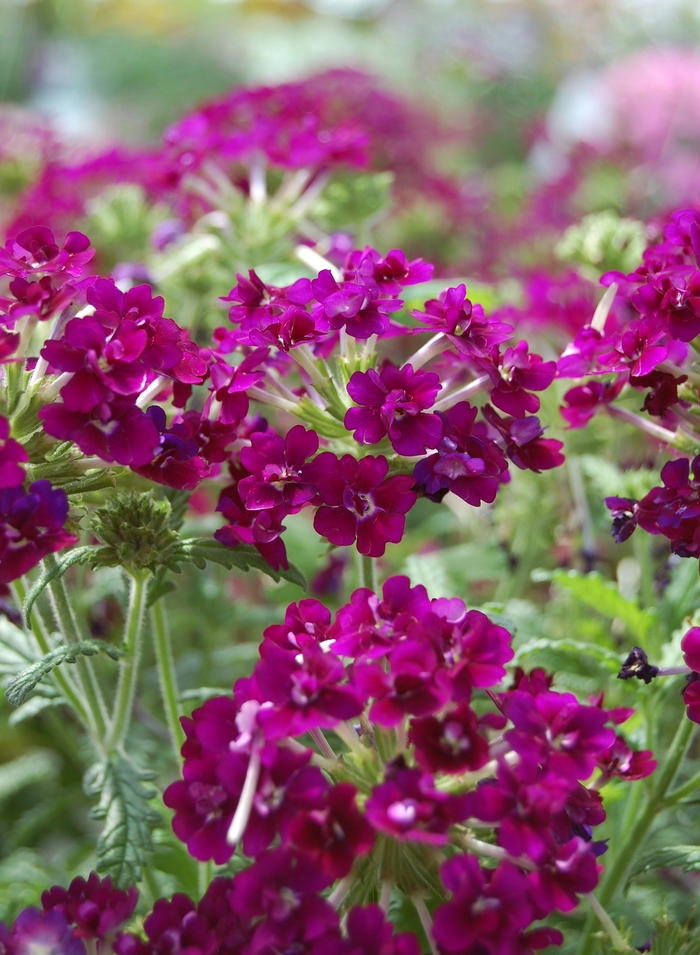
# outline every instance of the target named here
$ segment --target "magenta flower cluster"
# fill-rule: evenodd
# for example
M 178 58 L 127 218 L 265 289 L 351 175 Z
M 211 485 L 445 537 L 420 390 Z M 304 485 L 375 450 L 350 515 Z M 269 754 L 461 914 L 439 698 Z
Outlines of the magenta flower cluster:
M 597 883 L 604 844 L 593 842 L 592 829 L 606 818 L 597 788 L 612 777 L 635 779 L 648 775 L 656 765 L 647 752 L 634 754 L 613 727 L 630 717 L 632 710 L 605 710 L 600 699 L 581 705 L 571 694 L 555 692 L 543 671 L 517 672 L 509 689 L 500 688 L 513 655 L 508 631 L 456 599 L 429 599 L 424 587 L 395 576 L 384 584 L 382 597 L 362 588 L 333 616 L 322 603 L 308 598 L 288 607 L 283 624 L 267 628 L 253 676 L 238 681 L 231 697 L 214 697 L 182 721 L 185 733 L 183 778 L 169 785 L 163 800 L 174 811 L 173 828 L 195 859 L 226 863 L 238 845 L 254 862 L 221 897 L 220 910 L 242 934 L 263 931 L 249 921 L 268 913 L 265 931 L 295 933 L 301 911 L 306 932 L 327 912 L 329 930 L 337 932 L 336 916 L 320 893 L 340 879 L 330 898 L 338 905 L 366 869 L 379 864 L 382 878 L 410 894 L 420 888 L 407 882 L 400 863 L 401 855 L 433 847 L 438 856 L 421 856 L 452 896 L 432 913 L 434 937 L 441 953 L 527 952 L 562 940 L 556 931 L 531 927 L 554 910 L 569 912 Z M 493 830 L 493 844 L 474 837 L 474 828 Z M 482 866 L 478 854 L 497 860 L 496 869 Z M 297 740 L 305 734 L 318 748 L 309 748 Z

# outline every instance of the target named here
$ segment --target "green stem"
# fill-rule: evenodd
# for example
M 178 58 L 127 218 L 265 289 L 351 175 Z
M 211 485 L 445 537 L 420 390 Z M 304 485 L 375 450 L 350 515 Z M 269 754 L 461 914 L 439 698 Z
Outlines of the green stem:
M 203 896 L 214 877 L 214 864 L 212 860 L 209 860 L 198 865 L 198 885 L 200 896 Z
M 358 567 L 359 587 L 364 588 L 368 588 L 376 594 L 378 590 L 378 584 L 376 564 L 375 559 L 364 555 L 360 555 L 358 551 Z
M 677 772 L 686 750 L 695 726 L 684 713 L 670 747 L 663 765 L 655 776 L 654 784 L 645 809 L 633 822 L 624 819 L 622 828 L 627 834 L 616 848 L 615 856 L 611 865 L 607 868 L 596 898 L 603 909 L 606 909 L 625 877 L 630 866 L 660 810 L 668 804 L 667 792 Z M 591 913 L 586 923 L 579 955 L 592 955 L 594 948 L 593 932 L 597 918 Z
M 180 750 L 185 740 L 185 734 L 180 722 L 179 694 L 165 609 L 162 600 L 157 600 L 152 610 L 155 644 L 155 648 L 162 699 L 166 720 L 171 735 L 177 763 L 180 759 Z
M 86 708 L 72 679 L 59 668 L 55 667 L 52 672 L 51 676 L 78 718 L 94 737 L 96 728 L 90 714 Z M 52 650 L 47 629 L 42 617 L 35 608 L 31 614 L 28 624 L 43 654 L 49 654 Z M 11 585 L 18 603 L 22 607 L 25 602 L 27 592 L 23 580 L 17 579 Z
M 130 597 L 123 642 L 124 655 L 120 663 L 120 672 L 110 730 L 108 737 L 108 750 L 120 748 L 126 737 L 130 723 L 139 671 L 139 666 L 142 648 L 143 624 L 146 606 L 147 590 L 147 578 L 145 574 L 132 575 Z
M 86 706 L 92 717 L 98 738 L 104 739 L 107 730 L 108 716 L 106 705 L 93 668 L 81 654 L 76 661 L 77 684 L 85 700 Z M 69 598 L 64 579 L 61 577 L 50 582 L 47 589 L 55 621 L 66 643 L 80 643 L 84 636 L 79 625 Z M 51 554 L 44 558 L 44 563 L 47 569 L 53 568 L 56 563 L 55 555 Z

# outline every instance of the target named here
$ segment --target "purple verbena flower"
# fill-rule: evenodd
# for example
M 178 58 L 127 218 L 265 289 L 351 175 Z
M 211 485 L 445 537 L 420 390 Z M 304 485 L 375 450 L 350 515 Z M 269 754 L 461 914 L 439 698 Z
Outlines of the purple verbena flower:
M 295 514 L 316 496 L 316 485 L 304 479 L 304 464 L 317 452 L 319 444 L 318 434 L 311 430 L 307 431 L 301 424 L 291 428 L 284 438 L 271 431 L 253 433 L 250 438 L 250 447 L 242 448 L 240 454 L 241 463 L 250 474 L 239 481 L 238 488 L 242 500 L 248 510 L 256 511 L 283 506 L 287 514 Z
M 424 414 L 424 410 L 432 406 L 441 387 L 438 376 L 432 372 L 414 371 L 410 363 L 400 368 L 387 361 L 378 371 L 354 372 L 347 386 L 348 393 L 359 407 L 348 409 L 343 423 L 349 431 L 354 431 L 354 437 L 360 444 L 376 444 L 387 435 L 396 453 L 407 456 L 424 454 L 427 447 L 435 449 L 442 435 L 442 421 L 435 414 Z
M 314 295 L 319 304 L 311 311 L 315 321 L 325 316 L 333 330 L 344 328 L 351 337 L 364 340 L 374 335 L 380 335 L 386 332 L 390 323 L 389 315 L 402 308 L 403 302 L 398 299 L 381 297 L 382 291 L 374 280 L 367 278 L 357 282 L 337 283 L 329 270 L 322 270 L 317 278 L 311 282 Z
M 443 422 L 443 435 L 435 453 L 417 463 L 414 472 L 417 485 L 426 496 L 434 500 L 440 500 L 450 490 L 471 505 L 478 507 L 482 502 L 490 503 L 494 501 L 504 473 L 507 469 L 507 463 L 501 451 L 492 440 L 474 434 L 474 425 L 478 410 L 467 402 L 459 402 L 446 413 L 438 412 Z
M 0 949 L 4 955 L 87 955 L 83 941 L 72 932 L 66 919 L 60 912 L 44 911 L 34 907 L 30 907 L 21 911 L 9 931 L 4 924 L 0 922 Z
M 76 926 L 74 934 L 79 937 L 103 939 L 117 931 L 133 914 L 138 898 L 138 893 L 135 888 L 121 889 L 114 887 L 110 876 L 102 878 L 93 870 L 86 881 L 82 876 L 73 879 L 67 889 L 56 885 L 42 893 L 41 901 L 44 912 L 57 911 L 71 924 Z
M 61 488 L 53 488 L 49 480 L 41 480 L 33 483 L 27 492 L 22 486 L 0 489 L 0 583 L 9 583 L 26 573 L 39 563 L 44 557 L 76 542 L 79 538 L 64 529 L 69 507 L 67 495 Z
M 314 519 L 314 529 L 333 544 L 347 546 L 356 542 L 359 553 L 372 557 L 383 556 L 387 542 L 398 543 L 402 539 L 405 523 L 405 515 L 415 503 L 417 496 L 413 489 L 413 478 L 402 475 L 387 478 L 388 463 L 385 457 L 366 456 L 358 461 L 347 453 L 339 459 L 330 452 L 324 452 L 316 457 L 308 469 L 309 480 L 316 481 L 321 502 Z

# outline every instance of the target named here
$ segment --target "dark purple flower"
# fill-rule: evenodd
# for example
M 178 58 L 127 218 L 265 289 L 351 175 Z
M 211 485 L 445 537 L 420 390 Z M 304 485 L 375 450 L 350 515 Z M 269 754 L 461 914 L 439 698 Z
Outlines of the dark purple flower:
M 521 932 L 529 926 L 534 916 L 526 878 L 514 865 L 502 861 L 495 870 L 483 870 L 472 855 L 455 855 L 441 866 L 440 872 L 443 883 L 453 897 L 434 911 L 433 933 L 440 952 L 450 955 L 474 955 L 481 952 L 491 955 L 513 955 Z
M 569 405 L 560 409 L 562 417 L 567 421 L 570 429 L 584 427 L 599 409 L 612 402 L 620 393 L 625 383 L 624 377 L 617 377 L 611 381 L 605 382 L 594 379 L 568 390 L 565 394 L 563 400 Z
M 49 274 L 36 281 L 29 281 L 25 278 L 18 277 L 9 283 L 10 296 L 0 296 L 0 319 L 12 329 L 18 319 L 28 316 L 33 316 L 41 321 L 46 321 L 70 305 L 79 294 L 79 288 L 83 287 L 84 283 L 74 284 L 68 281 L 55 287 Z
M 29 460 L 28 454 L 23 446 L 10 436 L 10 425 L 7 419 L 0 415 L 0 489 L 11 488 L 21 484 L 25 479 L 25 471 L 21 465 Z
M 283 506 L 263 511 L 248 511 L 241 499 L 235 484 L 222 489 L 216 510 L 222 513 L 228 523 L 214 533 L 215 539 L 228 546 L 234 547 L 241 543 L 254 546 L 261 555 L 274 570 L 285 569 L 289 566 L 285 546 L 280 537 L 285 529 L 281 522 L 287 514 Z
M 351 784 L 346 782 L 328 788 L 323 806 L 295 816 L 288 830 L 288 837 L 292 844 L 313 860 L 320 870 L 333 879 L 343 878 L 350 872 L 356 857 L 369 852 L 375 841 L 374 831 L 358 808 L 356 802 L 357 789 Z
M 346 670 L 339 658 L 330 652 L 325 652 L 314 644 L 308 644 L 295 657 L 275 644 L 269 643 L 264 656 L 256 665 L 254 675 L 265 699 L 275 704 L 273 708 L 260 713 L 259 720 L 270 739 L 289 735 L 298 736 L 313 728 L 331 728 L 341 721 L 358 716 L 363 710 L 363 701 L 355 688 L 347 684 Z
M 435 648 L 427 642 L 422 642 L 419 635 L 417 639 L 408 638 L 397 644 L 389 653 L 389 669 L 385 670 L 384 661 L 356 663 L 353 669 L 353 681 L 363 694 L 374 699 L 369 715 L 371 720 L 383 726 L 396 726 L 405 715 L 423 716 L 437 712 L 446 704 L 450 697 L 449 681 L 441 666 L 440 658 Z
M 152 418 L 139 409 L 128 399 L 115 399 L 108 403 L 99 405 L 91 412 L 70 411 L 63 403 L 46 405 L 37 413 L 46 433 L 61 440 L 72 441 L 87 455 L 95 455 L 106 461 L 137 467 L 150 463 L 159 449 L 160 437 Z
M 309 458 L 315 454 L 319 445 L 318 435 L 313 431 L 308 431 L 300 424 L 290 430 L 284 438 L 271 431 L 253 433 L 250 437 L 250 447 L 241 448 L 240 457 L 242 465 L 251 473 L 239 481 L 238 488 L 242 500 L 248 510 L 257 511 L 283 506 L 287 515 L 296 513 L 316 496 L 316 485 L 304 479 L 304 466 Z
M 648 276 L 646 284 L 641 286 L 630 298 L 632 305 L 643 315 L 663 323 L 672 338 L 685 342 L 691 342 L 700 332 L 700 271 L 693 267 L 679 265 Z
M 596 887 L 602 867 L 597 864 L 595 850 L 593 844 L 576 837 L 558 848 L 556 855 L 550 863 L 527 875 L 529 893 L 536 908 L 538 918 L 543 918 L 554 910 L 568 912 L 575 908 L 579 902 L 578 895 L 592 892 Z
M 387 478 L 388 463 L 385 457 L 366 456 L 358 461 L 348 454 L 339 459 L 330 452 L 324 452 L 316 457 L 308 469 L 309 480 L 316 481 L 322 504 L 316 513 L 314 520 L 314 529 L 334 544 L 344 546 L 357 542 L 357 550 L 365 556 L 382 557 L 388 542 L 397 543 L 402 539 L 406 514 L 414 504 L 417 496 L 413 490 L 413 478 L 402 475 Z
M 92 871 L 87 880 L 82 877 L 74 878 L 67 889 L 55 886 L 45 891 L 42 895 L 41 900 L 44 911 L 56 911 L 63 915 L 69 923 L 76 926 L 75 935 L 82 937 L 103 939 L 115 932 L 132 916 L 138 899 L 138 893 L 135 888 L 119 889 L 113 886 L 111 877 L 100 878 L 97 872 Z
M 265 629 L 263 642 L 260 648 L 260 655 L 264 660 L 269 645 L 272 644 L 291 653 L 294 657 L 307 646 L 319 646 L 323 649 L 326 642 L 331 621 L 331 613 L 319 600 L 307 598 L 288 606 L 285 612 L 284 623 L 271 625 Z
M 509 339 L 513 330 L 512 326 L 486 318 L 482 305 L 474 305 L 466 296 L 466 286 L 462 284 L 455 288 L 449 288 L 440 294 L 439 298 L 425 302 L 425 312 L 415 311 L 410 314 L 436 331 L 441 331 L 460 353 L 468 357 L 483 359 L 491 355 L 492 348 Z
M 361 588 L 353 592 L 349 602 L 338 611 L 331 633 L 335 638 L 332 647 L 333 652 L 341 656 L 370 659 L 385 655 L 398 642 L 410 625 L 430 611 L 430 601 L 423 585 L 411 586 L 409 577 L 395 576 L 384 581 L 381 597 L 368 589 Z
M 53 488 L 49 480 L 41 480 L 33 483 L 27 491 L 21 486 L 0 490 L 0 583 L 9 583 L 26 573 L 48 555 L 76 542 L 78 538 L 64 529 L 69 507 L 67 495 L 61 488 Z
M 377 905 L 369 905 L 364 907 L 355 906 L 349 912 L 346 926 L 350 952 L 354 955 L 419 955 L 420 948 L 416 936 L 409 932 L 394 934 L 392 923 L 388 921 L 384 911 Z
M 131 468 L 137 473 L 157 483 L 183 490 L 193 490 L 209 475 L 211 462 L 205 454 L 200 453 L 208 443 L 208 436 L 201 433 L 205 423 L 212 427 L 207 418 L 203 420 L 198 412 L 193 411 L 177 417 L 168 428 L 165 410 L 155 405 L 148 408 L 146 413 L 160 433 L 160 446 L 151 462 Z M 214 423 L 213 427 L 219 429 L 224 445 L 233 443 L 237 436 L 234 428 Z
M 657 765 L 651 750 L 633 751 L 622 737 L 617 734 L 615 741 L 609 749 L 598 756 L 598 766 L 601 770 L 603 784 L 612 778 L 616 778 L 631 781 L 645 778 L 653 773 Z
M 442 435 L 442 421 L 435 415 L 422 413 L 432 406 L 441 387 L 438 376 L 432 372 L 414 372 L 410 363 L 399 369 L 390 362 L 385 362 L 380 369 L 354 373 L 347 386 L 348 393 L 359 407 L 348 409 L 343 423 L 349 431 L 354 431 L 354 437 L 360 444 L 376 444 L 387 435 L 394 449 L 398 454 L 409 456 L 424 454 L 427 447 L 435 448 Z
M 34 907 L 22 910 L 9 930 L 0 922 L 0 949 L 4 955 L 60 955 L 87 955 L 83 941 L 72 932 L 66 919 L 60 912 L 44 911 Z
M 389 315 L 402 308 L 403 302 L 397 299 L 381 297 L 382 291 L 374 280 L 366 278 L 359 282 L 346 282 L 341 285 L 335 281 L 330 270 L 322 270 L 317 278 L 311 282 L 314 296 L 319 304 L 312 312 L 315 321 L 325 316 L 333 330 L 344 328 L 352 338 L 363 339 L 386 332 L 390 325 Z
M 668 409 L 679 402 L 678 387 L 689 379 L 687 375 L 676 376 L 656 370 L 642 377 L 630 377 L 630 384 L 637 388 L 650 388 L 651 390 L 646 394 L 642 409 L 652 416 L 662 417 Z
M 645 376 L 655 370 L 656 366 L 665 360 L 668 354 L 668 348 L 657 343 L 666 335 L 666 330 L 656 321 L 647 318 L 640 320 L 632 320 L 621 333 L 616 333 L 612 335 L 613 350 L 609 353 L 603 353 L 598 356 L 598 362 L 602 370 L 619 372 L 628 371 L 631 376 Z
M 553 381 L 557 370 L 556 362 L 543 360 L 539 355 L 529 352 L 527 341 L 521 341 L 516 346 L 507 348 L 502 356 L 498 356 L 495 370 L 485 366 L 495 386 L 491 389 L 491 401 L 499 410 L 518 418 L 523 418 L 528 413 L 536 413 L 540 406 L 539 399 L 530 392 L 546 390 Z
M 365 810 L 367 819 L 375 829 L 397 839 L 422 842 L 434 845 L 444 845 L 448 840 L 448 829 L 465 818 L 463 798 L 436 789 L 431 775 L 414 768 L 407 768 L 400 759 L 386 767 L 386 781 L 374 787 L 366 803 Z
M 681 641 L 681 649 L 683 653 L 685 664 L 692 670 L 700 673 L 700 627 L 691 627 L 684 635 Z
M 597 758 L 615 742 L 614 730 L 605 727 L 608 715 L 598 708 L 580 704 L 572 694 L 548 692 L 534 696 L 517 689 L 506 695 L 505 714 L 513 723 L 514 729 L 507 731 L 506 738 L 520 755 L 531 754 L 547 761 L 551 769 L 565 778 L 573 780 L 588 778 L 595 767 Z
M 21 232 L 13 239 L 8 239 L 4 249 L 0 249 L 0 274 L 10 275 L 23 278 L 38 272 L 53 273 L 64 273 L 71 276 L 78 276 L 95 254 L 88 237 L 78 232 L 68 232 L 62 249 L 56 244 L 53 233 L 46 226 L 34 226 Z
M 565 460 L 561 450 L 564 444 L 556 439 L 542 438 L 545 429 L 537 417 L 529 416 L 523 418 L 501 417 L 487 404 L 481 411 L 489 423 L 499 431 L 505 443 L 506 453 L 516 466 L 523 470 L 531 470 L 537 473 L 561 466 Z
M 424 771 L 435 773 L 439 772 L 451 774 L 477 770 L 489 761 L 489 743 L 485 736 L 480 733 L 477 716 L 467 702 L 463 701 L 439 716 L 432 715 L 411 720 L 408 739 L 414 748 L 415 759 Z
M 119 937 L 113 947 L 117 955 L 195 955 L 213 955 L 217 952 L 218 940 L 214 932 L 205 919 L 197 913 L 195 905 L 190 898 L 182 893 L 175 893 L 169 901 L 162 898 L 155 902 L 152 912 L 144 919 L 143 926 L 149 944 L 145 945 L 139 937 L 125 934 Z
M 425 495 L 434 500 L 441 500 L 447 492 L 451 491 L 473 506 L 494 502 L 501 480 L 501 475 L 507 471 L 507 462 L 497 445 L 489 439 L 474 434 L 474 425 L 478 410 L 467 402 L 459 402 L 445 414 L 438 412 L 443 422 L 443 436 L 438 445 L 437 452 L 418 462 L 414 470 L 417 487 L 423 490 Z
M 366 247 L 363 251 L 355 250 L 347 257 L 343 270 L 344 279 L 351 281 L 358 277 L 372 279 L 385 293 L 398 294 L 403 287 L 428 282 L 432 277 L 434 267 L 420 259 L 409 262 L 401 250 L 391 250 L 384 259 L 374 248 Z

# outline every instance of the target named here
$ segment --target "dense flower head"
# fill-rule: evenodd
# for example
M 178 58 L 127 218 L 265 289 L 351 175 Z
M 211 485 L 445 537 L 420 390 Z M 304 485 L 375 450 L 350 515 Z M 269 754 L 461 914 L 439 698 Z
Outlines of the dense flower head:
M 54 488 L 48 480 L 40 480 L 32 483 L 27 491 L 22 485 L 0 489 L 0 583 L 9 583 L 31 570 L 46 556 L 76 542 L 78 538 L 64 528 L 68 515 L 69 505 L 65 490 Z
M 87 880 L 80 876 L 73 879 L 67 889 L 55 886 L 44 892 L 41 899 L 43 909 L 47 912 L 54 911 L 63 915 L 70 924 L 75 926 L 75 936 L 102 939 L 114 933 L 128 921 L 133 913 L 138 899 L 138 892 L 134 887 L 124 890 L 114 887 L 110 875 L 103 879 L 93 870 Z

